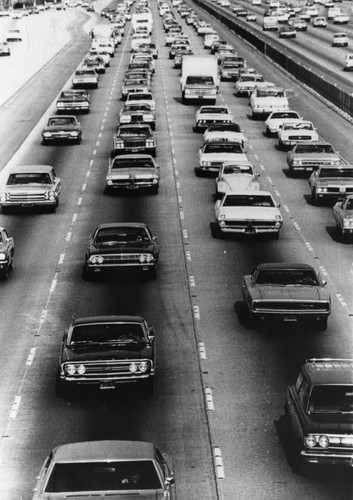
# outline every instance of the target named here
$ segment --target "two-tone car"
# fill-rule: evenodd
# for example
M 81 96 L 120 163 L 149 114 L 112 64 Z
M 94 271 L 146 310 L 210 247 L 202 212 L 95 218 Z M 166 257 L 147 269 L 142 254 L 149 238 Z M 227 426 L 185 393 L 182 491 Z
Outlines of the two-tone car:
M 234 92 L 237 97 L 242 96 L 249 96 L 258 84 L 264 81 L 263 75 L 256 73 L 250 73 L 246 72 L 241 74 L 235 84 L 234 89 L 235 87 L 235 92 Z
M 35 207 L 48 208 L 54 212 L 58 206 L 61 189 L 61 182 L 59 177 L 57 176 L 53 167 L 49 165 L 22 165 L 11 167 L 7 175 L 7 178 L 0 192 L 0 204 L 3 214 L 9 213 L 10 210 Z
M 278 239 L 283 220 L 277 204 L 270 192 L 257 190 L 249 190 L 247 185 L 247 189 L 243 191 L 224 191 L 215 204 L 215 222 L 211 223 L 211 228 L 212 236 L 218 238 L 227 235 L 234 234 L 257 235 L 264 234 L 274 239 Z
M 331 144 L 324 141 L 318 141 L 304 142 L 304 141 L 295 144 L 291 150 L 287 154 L 287 163 L 289 168 L 289 172 L 292 177 L 299 173 L 312 172 L 314 167 L 323 166 L 338 165 L 342 164 L 342 159 L 338 152 L 334 148 Z
M 326 330 L 328 317 L 331 312 L 331 299 L 329 291 L 325 287 L 326 281 L 322 279 L 319 272 L 309 264 L 290 262 L 260 263 L 251 274 L 243 277 L 241 288 L 245 305 L 251 322 L 256 320 L 268 322 L 272 325 L 275 320 L 286 324 L 307 322 L 322 331 Z
M 93 498 L 101 500 L 111 497 L 111 500 L 128 498 L 176 500 L 176 493 L 174 471 L 170 458 L 152 443 L 139 441 L 123 441 L 103 440 L 101 441 L 90 441 L 64 444 L 55 448 L 44 461 L 37 477 L 32 500 L 44 500 L 70 498 L 82 499 Z
M 77 144 L 81 144 L 82 134 L 82 129 L 80 123 L 74 115 L 56 115 L 49 117 L 46 125 L 43 129 L 41 134 L 42 136 L 42 144 L 44 145 L 48 143 L 63 142 L 69 143 L 70 142 L 74 142 Z
M 80 88 L 87 88 L 91 87 L 98 88 L 99 76 L 97 72 L 94 68 L 88 68 L 83 66 L 77 69 L 74 73 L 72 80 L 72 87 L 75 88 L 79 87 Z
M 155 130 L 156 124 L 156 115 L 154 110 L 152 110 L 150 105 L 145 103 L 136 103 L 134 104 L 125 104 L 124 108 L 121 109 L 119 116 L 119 124 L 137 124 L 139 123 L 151 125 L 152 130 Z
M 220 123 L 224 124 L 233 123 L 234 119 L 233 115 L 228 107 L 229 106 L 215 105 L 205 105 L 200 107 L 197 111 L 195 115 L 195 122 L 194 131 L 198 132 L 206 130 L 211 124 Z
M 283 111 L 273 111 L 268 117 L 265 122 L 266 128 L 266 135 L 271 136 L 276 136 L 278 133 L 280 127 L 285 123 L 300 123 L 303 119 L 299 114 L 299 113 L 293 110 L 287 110 Z
M 147 191 L 154 195 L 158 194 L 160 177 L 159 166 L 151 155 L 145 154 L 127 154 L 125 155 L 119 155 L 109 159 L 108 171 L 106 177 L 106 185 L 104 190 L 104 194 L 110 194 L 114 192 L 124 191 L 145 192 Z

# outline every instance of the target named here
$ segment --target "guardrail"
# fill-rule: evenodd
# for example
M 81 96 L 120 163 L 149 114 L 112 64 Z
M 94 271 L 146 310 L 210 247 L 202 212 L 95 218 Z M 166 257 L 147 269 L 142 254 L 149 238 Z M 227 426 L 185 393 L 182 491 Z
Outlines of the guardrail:
M 316 74 L 312 69 L 307 67 L 300 61 L 296 61 L 289 55 L 284 53 L 272 43 L 264 39 L 259 36 L 259 31 L 252 28 L 249 25 L 243 26 L 241 22 L 229 17 L 229 12 L 224 13 L 203 0 L 192 0 L 198 5 L 203 8 L 233 31 L 238 35 L 246 40 L 258 49 L 262 53 L 271 59 L 291 74 L 298 80 L 314 90 L 324 98 L 348 115 L 353 117 L 353 94 L 344 91 L 335 84 Z

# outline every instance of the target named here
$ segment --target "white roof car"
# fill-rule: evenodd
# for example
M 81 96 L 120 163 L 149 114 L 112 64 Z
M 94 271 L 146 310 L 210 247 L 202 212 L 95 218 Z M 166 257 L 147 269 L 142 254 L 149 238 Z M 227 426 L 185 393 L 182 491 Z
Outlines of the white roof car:
M 323 16 L 317 16 L 319 17 L 315 17 L 312 22 L 313 27 L 327 27 L 327 21 L 325 17 Z
M 284 111 L 275 111 L 271 113 L 265 122 L 266 128 L 266 134 L 269 136 L 273 135 L 277 135 L 280 126 L 284 123 L 289 122 L 293 123 L 294 122 L 301 122 L 303 118 L 299 114 L 298 112 L 291 110 L 286 110 Z
M 333 36 L 332 42 L 332 46 L 348 46 L 348 41 L 349 43 L 348 36 L 347 37 L 346 33 L 340 32 L 338 33 L 334 33 Z
M 342 13 L 341 13 L 333 18 L 333 23 L 336 24 L 348 24 L 350 18 L 349 18 L 348 14 Z
M 240 75 L 238 80 L 235 84 L 235 95 L 238 96 L 244 96 L 242 95 L 248 96 L 252 91 L 258 83 L 263 82 L 263 75 L 255 73 L 249 73 L 247 72 Z
M 248 163 L 248 159 L 240 142 L 218 141 L 211 141 L 204 144 L 199 151 L 199 167 L 195 167 L 195 174 L 198 175 L 202 172 L 209 173 L 218 173 L 221 166 L 225 161 L 231 161 L 235 163 Z
M 252 111 L 252 116 L 255 120 L 258 116 L 264 116 L 269 114 L 274 111 L 283 111 L 289 109 L 289 102 L 286 93 L 285 89 L 276 86 L 272 87 L 265 87 L 261 86 L 255 88 L 250 97 L 250 104 Z
M 353 54 L 347 54 L 345 57 L 345 59 L 343 69 L 346 71 L 353 70 Z
M 220 169 L 217 177 L 215 181 L 216 187 L 216 197 L 219 197 L 219 194 L 231 191 L 260 190 L 260 186 L 258 181 L 259 173 L 255 173 L 253 165 L 249 162 L 243 164 L 239 164 L 231 162 L 224 162 Z
M 195 115 L 195 131 L 204 130 L 211 124 L 216 122 L 227 123 L 231 123 L 234 119 L 233 115 L 227 106 L 217 105 L 205 105 L 200 107 L 197 111 Z
M 285 148 L 292 147 L 295 143 L 301 142 L 318 141 L 319 137 L 317 131 L 312 122 L 303 120 L 300 122 L 296 121 L 283 123 L 278 132 L 278 148 Z
M 155 98 L 154 100 L 153 96 L 151 92 L 136 92 L 127 95 L 126 104 L 145 104 L 143 103 L 149 104 L 152 111 L 155 111 L 156 107 Z
M 204 143 L 217 140 L 220 140 L 234 142 L 240 142 L 244 147 L 244 143 L 246 140 L 246 138 L 241 130 L 239 124 L 234 122 L 230 123 L 221 123 L 217 122 L 210 125 L 205 131 L 203 135 Z

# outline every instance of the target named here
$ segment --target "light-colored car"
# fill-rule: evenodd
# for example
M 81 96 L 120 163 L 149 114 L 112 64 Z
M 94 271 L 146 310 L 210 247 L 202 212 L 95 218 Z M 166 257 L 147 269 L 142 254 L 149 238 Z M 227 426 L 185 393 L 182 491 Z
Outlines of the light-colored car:
M 280 87 L 267 87 L 259 86 L 255 88 L 250 97 L 250 103 L 252 115 L 253 120 L 259 117 L 266 117 L 274 111 L 285 111 L 289 110 L 289 103 L 287 95 L 286 90 Z
M 279 236 L 279 232 L 283 222 L 283 218 L 275 201 L 270 192 L 266 191 L 260 191 L 246 190 L 244 191 L 228 191 L 219 199 L 215 202 L 215 223 L 211 224 L 211 229 L 213 237 L 219 237 L 226 234 L 266 234 L 277 240 Z
M 246 20 L 249 22 L 255 22 L 257 21 L 257 17 L 256 14 L 252 13 L 250 13 L 246 16 Z
M 88 56 L 98 56 L 102 58 L 104 62 L 104 64 L 106 68 L 110 66 L 111 56 L 109 52 L 104 48 L 91 48 L 87 55 Z
M 72 78 L 72 87 L 75 88 L 79 87 L 82 88 L 87 88 L 89 87 L 98 88 L 99 76 L 95 69 L 91 69 L 83 66 L 76 70 Z
M 303 121 L 288 122 L 279 127 L 278 134 L 278 147 L 282 149 L 291 147 L 300 142 L 315 142 L 319 140 L 319 137 L 317 131 L 312 122 L 301 120 Z
M 195 115 L 195 125 L 194 130 L 199 131 L 206 130 L 211 124 L 218 123 L 232 123 L 234 119 L 233 115 L 230 110 L 227 106 L 215 105 L 205 105 L 200 107 L 197 111 Z
M 240 70 L 246 67 L 246 62 L 243 57 L 236 55 L 230 57 L 223 60 L 220 66 L 220 81 L 229 80 L 237 80 L 240 74 Z
M 327 21 L 325 17 L 323 16 L 316 16 L 318 17 L 313 18 L 312 22 L 312 26 L 315 27 L 321 27 L 326 28 L 327 26 Z
M 119 123 L 121 124 L 138 123 L 149 124 L 154 131 L 156 124 L 156 118 L 155 111 L 152 110 L 149 104 L 142 104 L 138 103 L 136 104 L 125 104 L 124 108 L 121 109 L 119 116 Z
M 338 234 L 342 237 L 349 236 L 353 236 L 353 195 L 349 195 L 344 199 L 339 201 L 335 204 L 333 208 L 333 212 L 336 224 L 336 229 Z
M 343 69 L 345 71 L 349 71 L 353 70 L 353 54 L 346 54 Z
M 75 142 L 76 144 L 80 144 L 82 136 L 82 131 L 80 123 L 74 115 L 56 115 L 49 117 L 47 124 L 42 131 L 42 144 L 44 145 L 50 142 Z
M 280 126 L 287 122 L 296 123 L 300 123 L 302 120 L 302 118 L 297 111 L 290 110 L 286 111 L 275 111 L 271 113 L 265 122 L 266 128 L 266 133 L 268 136 L 277 135 L 279 130 Z
M 204 143 L 209 142 L 217 140 L 221 141 L 240 142 L 244 146 L 246 138 L 239 125 L 239 124 L 234 122 L 230 123 L 223 123 L 217 122 L 210 125 L 205 131 L 203 135 Z
M 349 42 L 347 34 L 342 32 L 338 32 L 340 33 L 334 33 L 333 36 L 332 41 L 332 45 L 333 47 L 338 46 L 345 46 L 347 47 Z
M 5 38 L 7 42 L 18 41 L 22 41 L 23 39 L 23 34 L 21 29 L 19 28 L 10 28 L 6 33 Z
M 211 33 L 206 35 L 205 35 L 203 44 L 205 49 L 210 49 L 214 41 L 219 40 L 219 35 L 216 33 Z
M 37 478 L 32 500 L 48 500 L 54 498 L 61 499 L 74 497 L 82 499 L 92 497 L 98 500 L 109 497 L 113 498 L 162 498 L 166 500 L 176 500 L 175 481 L 173 467 L 168 456 L 151 443 L 138 441 L 109 441 L 92 441 L 66 444 L 56 447 L 45 460 Z
M 0 56 L 10 56 L 11 54 L 11 50 L 10 45 L 6 42 L 0 42 Z
M 344 197 L 349 194 L 353 194 L 353 165 L 348 165 L 344 164 L 339 166 L 322 166 L 315 168 L 309 179 L 309 184 L 312 202 L 317 206 L 320 202 Z
M 151 155 L 145 154 L 129 154 L 125 155 L 120 155 L 109 159 L 108 171 L 106 178 L 106 186 L 103 194 L 110 194 L 114 191 L 129 190 L 139 191 L 148 189 L 154 195 L 158 194 L 160 174 L 159 173 L 159 166 L 155 161 Z
M 126 104 L 147 104 L 149 105 L 151 110 L 155 112 L 156 106 L 155 100 L 152 93 L 150 92 L 135 92 L 133 93 L 129 93 L 127 96 L 126 100 Z
M 16 167 L 12 167 L 9 172 L 5 184 L 1 186 L 0 197 L 0 204 L 3 214 L 7 213 L 12 209 L 38 207 L 47 207 L 54 213 L 59 203 L 59 198 L 61 190 L 61 182 L 59 177 L 57 176 L 53 167 L 48 165 L 23 165 Z
M 220 168 L 225 161 L 232 162 L 239 164 L 244 163 L 248 163 L 248 158 L 240 142 L 232 142 L 221 140 L 216 141 L 211 141 L 204 144 L 199 151 L 199 166 L 194 168 L 195 174 L 197 176 L 204 174 L 210 174 L 215 175 L 219 172 Z
M 248 190 L 257 191 L 260 189 L 260 185 L 258 181 L 260 174 L 255 172 L 253 165 L 250 162 L 242 164 L 237 164 L 230 162 L 224 162 L 221 167 L 215 181 L 216 189 L 215 195 L 217 199 L 220 194 L 230 191 L 244 191 Z
M 333 18 L 333 23 L 336 24 L 348 24 L 350 19 L 349 15 L 344 13 L 341 13 L 337 15 Z
M 289 173 L 294 177 L 299 171 L 300 173 L 307 172 L 312 172 L 314 168 L 321 165 L 325 166 L 338 165 L 342 164 L 342 159 L 338 152 L 334 149 L 332 145 L 323 141 L 304 142 L 296 143 L 293 147 L 287 154 L 287 163 L 289 167 Z
M 235 84 L 235 94 L 238 98 L 238 96 L 249 96 L 257 85 L 264 81 L 263 75 L 256 73 L 251 73 L 247 72 L 240 74 L 239 78 Z

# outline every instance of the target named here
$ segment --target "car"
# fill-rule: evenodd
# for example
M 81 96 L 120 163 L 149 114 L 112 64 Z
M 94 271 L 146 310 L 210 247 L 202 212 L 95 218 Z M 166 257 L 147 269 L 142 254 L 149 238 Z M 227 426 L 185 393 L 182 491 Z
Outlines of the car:
M 341 13 L 337 15 L 333 18 L 333 23 L 336 24 L 348 24 L 350 19 L 349 15 L 342 12 L 343 13 Z
M 312 358 L 305 361 L 294 383 L 288 386 L 285 404 L 285 413 L 288 424 L 288 430 L 294 441 L 295 459 L 294 470 L 300 474 L 306 474 L 308 466 L 315 467 L 326 465 L 350 468 L 353 460 L 353 359 L 325 358 Z
M 115 57 L 115 43 L 113 39 L 109 37 L 105 37 L 107 38 L 95 38 L 92 40 L 91 49 L 100 51 L 102 50 L 107 51 L 111 58 Z
M 49 165 L 22 165 L 9 168 L 6 182 L 2 185 L 0 193 L 0 204 L 3 214 L 9 213 L 10 210 L 16 208 L 47 207 L 54 213 L 59 203 L 59 198 L 61 190 L 61 182 L 59 177 L 57 176 L 53 167 Z
M 344 63 L 343 68 L 344 71 L 349 71 L 353 70 L 353 54 L 346 54 Z
M 220 81 L 231 80 L 237 80 L 239 77 L 239 72 L 240 68 L 245 68 L 246 63 L 243 57 L 239 56 L 232 56 L 223 60 L 220 66 Z
M 6 33 L 5 38 L 6 42 L 23 41 L 23 34 L 21 29 L 19 28 L 10 28 Z
M 249 96 L 257 85 L 259 83 L 264 81 L 263 75 L 256 73 L 249 73 L 247 72 L 240 74 L 238 79 L 235 84 L 234 89 L 235 87 L 235 94 L 237 97 L 242 96 Z
M 315 27 L 326 28 L 327 26 L 327 21 L 325 17 L 323 16 L 318 16 L 314 18 L 313 18 L 312 22 L 312 26 Z
M 233 123 L 233 115 L 230 110 L 227 106 L 217 105 L 202 105 L 197 111 L 195 115 L 195 124 L 194 131 L 198 132 L 206 130 L 210 125 L 218 122 L 223 123 Z
M 85 498 L 94 496 L 97 500 L 105 497 L 126 498 L 134 497 L 155 498 L 162 498 L 166 500 L 176 500 L 175 481 L 174 473 L 170 458 L 152 443 L 139 441 L 123 441 L 103 440 L 64 444 L 55 448 L 45 460 L 37 478 L 32 500 L 42 500 L 52 498 L 78 497 Z
M 224 60 L 232 56 L 237 56 L 237 53 L 235 49 L 232 45 L 226 44 L 228 45 L 223 45 L 219 47 L 218 51 L 216 53 L 218 64 L 219 65 L 221 65 Z
M 112 157 L 114 157 L 119 154 L 139 153 L 148 154 L 154 157 L 156 156 L 157 143 L 151 128 L 149 124 L 126 124 L 124 125 L 118 125 L 113 138 L 113 149 L 111 153 Z
M 223 140 L 207 141 L 199 150 L 199 166 L 194 168 L 195 174 L 196 176 L 200 176 L 204 174 L 216 176 L 218 173 L 222 164 L 226 161 L 230 161 L 239 164 L 244 163 L 248 163 L 248 159 L 241 142 L 234 142 Z
M 332 41 L 332 45 L 333 47 L 338 46 L 347 47 L 349 42 L 347 34 L 342 32 L 343 33 L 339 32 L 340 33 L 334 33 L 333 36 Z
M 11 54 L 11 49 L 9 44 L 7 43 L 9 42 L 0 42 L 0 56 L 10 56 Z
M 126 100 L 129 93 L 142 92 L 150 92 L 151 88 L 151 86 L 150 81 L 146 78 L 128 78 L 126 79 L 125 79 L 122 85 L 121 94 L 122 100 Z
M 278 134 L 278 148 L 283 149 L 293 147 L 295 144 L 304 142 L 315 142 L 319 141 L 319 136 L 315 127 L 312 122 L 304 120 L 301 121 L 285 122 L 279 127 Z
M 286 25 L 288 26 L 280 26 L 278 30 L 279 38 L 296 38 L 296 36 L 297 32 L 295 27 Z
M 230 123 L 224 123 L 216 122 L 208 126 L 203 135 L 204 142 L 210 142 L 216 140 L 224 141 L 227 140 L 231 142 L 240 142 L 244 146 L 246 138 L 239 125 L 239 124 L 234 122 Z
M 145 223 L 111 223 L 99 225 L 90 236 L 85 255 L 84 264 L 82 270 L 82 275 L 85 280 L 89 280 L 94 275 L 113 270 L 137 271 L 152 279 L 156 279 L 157 275 L 159 252 L 159 244 L 157 236 L 154 235 Z
M 186 50 L 187 50 L 189 54 L 193 54 L 193 51 L 190 44 L 183 40 L 177 40 L 179 41 L 175 41 L 171 46 L 169 53 L 169 59 L 174 59 L 175 56 L 177 51 L 181 49 Z
M 158 58 L 158 49 L 155 43 L 150 42 L 150 43 L 141 44 L 139 47 L 139 53 L 144 52 L 152 55 L 153 58 L 156 59 Z
M 242 191 L 225 191 L 215 203 L 215 222 L 211 224 L 211 232 L 213 237 L 217 238 L 232 234 L 257 235 L 267 235 L 274 239 L 278 239 L 280 229 L 283 223 L 283 219 L 278 207 L 270 192 L 257 190 L 257 191 L 247 189 Z
M 98 88 L 99 76 L 97 72 L 94 68 L 89 68 L 82 66 L 76 70 L 72 78 L 72 87 L 74 88 L 78 87 L 83 88 L 87 88 L 89 87 Z
M 82 131 L 80 123 L 74 115 L 56 115 L 49 117 L 47 124 L 43 129 L 41 134 L 42 136 L 42 144 L 44 145 L 50 142 L 74 142 L 77 144 L 81 144 L 82 135 Z
M 279 130 L 280 126 L 287 122 L 294 123 L 300 123 L 303 119 L 298 112 L 291 110 L 284 111 L 273 111 L 268 117 L 265 122 L 266 128 L 266 134 L 269 136 L 277 135 Z
M 231 191 L 233 192 L 238 191 L 244 191 L 248 190 L 257 191 L 261 188 L 258 181 L 260 174 L 255 172 L 253 165 L 250 162 L 242 164 L 238 164 L 230 162 L 224 162 L 221 167 L 215 181 L 216 187 L 215 198 L 217 199 L 226 192 Z
M 289 103 L 286 91 L 283 88 L 274 86 L 269 87 L 260 85 L 255 87 L 250 97 L 250 102 L 252 117 L 254 120 L 260 117 L 264 118 L 274 111 L 285 111 L 289 110 Z
M 7 231 L 4 227 L 0 226 L 0 280 L 4 281 L 7 280 L 9 273 L 13 268 L 14 253 L 15 251 L 14 238 L 9 236 Z
M 289 19 L 288 24 L 288 25 L 296 29 L 296 31 L 307 31 L 307 24 L 305 20 L 303 19 L 295 18 Z
M 96 48 L 91 47 L 89 51 L 86 56 L 87 57 L 99 57 L 103 60 L 105 68 L 110 67 L 111 57 L 110 53 L 107 49 L 98 47 Z M 86 67 L 83 62 L 82 67 Z
M 149 124 L 153 130 L 155 130 L 156 124 L 156 115 L 149 104 L 135 103 L 137 104 L 125 104 L 124 108 L 121 109 L 119 116 L 119 123 L 122 124 L 134 123 L 135 124 L 140 123 Z
M 337 201 L 333 208 L 333 212 L 335 220 L 336 226 L 336 230 L 339 236 L 343 238 L 344 237 L 353 235 L 353 194 L 348 195 L 342 200 Z
M 124 316 L 112 315 L 110 316 L 94 316 L 78 318 L 72 322 L 64 335 L 60 352 L 58 370 L 55 389 L 58 397 L 69 397 L 79 390 L 88 389 L 112 390 L 122 385 L 129 384 L 138 385 L 148 393 L 153 393 L 153 380 L 156 365 L 153 328 L 148 325 L 145 319 L 139 316 Z M 109 251 L 113 258 L 117 257 L 113 251 Z
M 84 57 L 82 65 L 85 67 L 95 69 L 98 74 L 101 74 L 106 72 L 106 65 L 105 65 L 103 57 L 102 57 L 98 55 L 88 55 Z
M 130 93 L 127 95 L 126 102 L 128 105 L 131 104 L 147 104 L 149 105 L 151 110 L 155 111 L 156 107 L 156 103 L 152 93 L 150 92 L 133 92 L 135 93 Z
M 256 14 L 252 13 L 248 13 L 247 17 L 246 15 L 246 20 L 249 22 L 255 22 L 257 21 L 257 17 Z
M 312 172 L 313 168 L 322 165 L 339 165 L 343 162 L 338 152 L 336 152 L 332 145 L 323 141 L 304 142 L 296 143 L 293 147 L 287 154 L 287 162 L 289 169 L 290 176 L 294 176 L 299 172 Z
M 315 168 L 309 179 L 309 185 L 311 193 L 311 200 L 316 205 L 324 201 L 330 200 L 334 200 L 353 194 L 353 165 L 348 165 L 344 164 L 339 166 L 320 166 Z
M 106 186 L 104 190 L 104 194 L 110 194 L 114 191 L 148 191 L 155 195 L 158 194 L 160 177 L 159 170 L 159 166 L 155 161 L 151 155 L 145 154 L 129 154 L 127 155 L 120 155 L 109 159 L 108 172 L 106 178 Z
M 219 40 L 219 35 L 216 33 L 212 33 L 205 35 L 203 43 L 204 48 L 209 49 L 210 49 L 213 42 Z
M 250 322 L 257 320 L 272 323 L 276 321 L 284 323 L 303 323 L 308 322 L 322 331 L 326 330 L 328 317 L 331 311 L 331 297 L 329 292 L 325 287 L 327 282 L 322 279 L 318 271 L 308 264 L 291 262 L 274 262 L 258 264 L 252 274 L 243 277 L 242 286 L 242 294 Z
M 240 8 L 235 12 L 237 17 L 247 17 L 247 16 L 249 13 L 250 12 L 246 9 L 244 8 Z M 234 12 L 234 9 L 233 10 Z
M 56 104 L 57 111 L 58 113 L 74 111 L 75 113 L 80 112 L 88 113 L 90 109 L 90 97 L 86 90 L 83 89 L 79 90 L 70 89 L 66 89 L 61 91 L 57 99 Z

